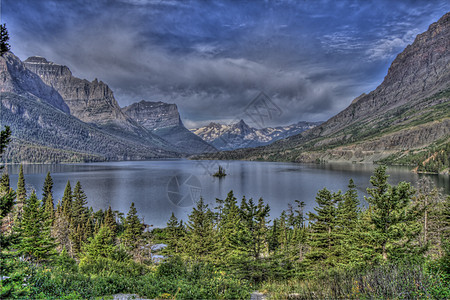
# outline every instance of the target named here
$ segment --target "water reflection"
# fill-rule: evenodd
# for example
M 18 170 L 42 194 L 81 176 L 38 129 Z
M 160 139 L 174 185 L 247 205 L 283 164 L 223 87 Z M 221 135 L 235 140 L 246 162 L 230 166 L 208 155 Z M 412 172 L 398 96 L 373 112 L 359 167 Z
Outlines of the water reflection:
M 201 195 L 210 206 L 214 207 L 216 198 L 224 199 L 229 191 L 233 190 L 239 200 L 244 196 L 256 200 L 262 197 L 271 206 L 271 220 L 278 215 L 297 199 L 305 202 L 307 211 L 312 210 L 315 205 L 315 196 L 318 190 L 326 187 L 332 191 L 345 190 L 351 177 L 354 181 L 362 201 L 366 188 L 370 186 L 369 180 L 376 166 L 367 164 L 338 164 L 312 165 L 285 163 L 234 161 L 220 162 L 221 165 L 226 165 L 227 176 L 221 179 L 210 176 L 204 169 L 203 165 L 195 161 L 183 160 L 165 160 L 161 161 L 125 162 L 81 164 L 25 165 L 24 170 L 28 191 L 35 189 L 38 195 L 42 195 L 42 187 L 46 173 L 50 171 L 53 177 L 55 203 L 62 197 L 65 185 L 69 179 L 73 187 L 76 181 L 80 181 L 90 204 L 95 210 L 107 208 L 110 204 L 113 209 L 126 213 L 133 202 L 146 223 L 156 226 L 164 226 L 173 211 L 178 218 L 185 219 L 192 209 L 192 205 L 185 203 L 178 205 L 170 192 L 179 192 L 180 199 L 189 200 L 190 195 Z M 417 182 L 421 176 L 427 176 L 448 194 L 450 189 L 449 176 L 427 175 L 418 175 L 403 167 L 389 167 L 388 171 L 390 184 L 396 184 L 401 181 Z M 11 184 L 14 188 L 17 184 L 18 166 L 7 166 L 11 177 Z M 175 189 L 174 177 L 179 179 L 180 185 Z M 194 180 L 183 185 L 184 179 L 190 177 Z

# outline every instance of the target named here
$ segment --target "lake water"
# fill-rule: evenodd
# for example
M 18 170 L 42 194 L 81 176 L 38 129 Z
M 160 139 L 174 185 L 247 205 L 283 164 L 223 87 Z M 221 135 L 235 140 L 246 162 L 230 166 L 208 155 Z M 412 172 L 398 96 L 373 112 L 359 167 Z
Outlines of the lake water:
M 79 164 L 25 165 L 24 169 L 27 191 L 35 189 L 40 197 L 46 172 L 50 171 L 54 182 L 54 195 L 55 201 L 62 198 L 66 183 L 69 179 L 73 188 L 79 180 L 88 198 L 88 204 L 96 210 L 111 207 L 126 214 L 133 201 L 141 218 L 144 218 L 145 223 L 160 227 L 165 225 L 172 212 L 180 219 L 186 220 L 195 202 L 201 195 L 210 206 L 214 207 L 216 198 L 224 199 L 229 191 L 233 190 L 239 201 L 244 196 L 258 200 L 261 196 L 271 207 L 271 219 L 279 216 L 282 210 L 297 199 L 306 202 L 306 211 L 312 210 L 315 205 L 315 196 L 318 190 L 326 187 L 333 191 L 346 190 L 349 179 L 353 179 L 357 187 L 360 198 L 363 199 L 366 188 L 370 186 L 369 180 L 376 166 L 368 164 L 339 164 L 311 165 L 288 163 L 233 161 L 162 160 L 158 161 L 118 162 Z M 407 168 L 389 167 L 390 184 L 396 184 L 401 181 L 417 182 L 420 176 L 426 176 L 430 178 L 449 195 L 450 188 L 449 176 L 428 175 L 416 175 Z M 17 186 L 18 166 L 8 166 L 12 188 Z M 220 179 L 211 176 L 218 168 L 219 164 L 225 168 L 228 175 Z

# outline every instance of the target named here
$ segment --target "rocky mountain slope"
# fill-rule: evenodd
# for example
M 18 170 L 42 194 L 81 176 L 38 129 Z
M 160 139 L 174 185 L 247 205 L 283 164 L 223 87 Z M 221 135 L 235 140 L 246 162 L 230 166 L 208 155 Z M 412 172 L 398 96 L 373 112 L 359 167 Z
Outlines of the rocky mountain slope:
M 209 125 L 199 128 L 191 129 L 191 131 L 220 150 L 232 150 L 241 148 L 256 147 L 269 144 L 273 142 L 299 133 L 312 128 L 320 124 L 322 122 L 300 122 L 288 126 L 270 127 L 259 129 L 248 126 L 242 119 L 238 122 L 230 125 L 224 125 L 216 123 L 210 123 Z
M 24 65 L 15 55 L 10 52 L 3 54 L 3 56 L 0 60 L 0 91 L 4 93 L 11 93 L 34 99 L 37 101 L 43 101 L 60 110 L 66 113 L 70 113 L 69 108 L 59 93 L 54 89 L 47 85 L 39 79 L 39 76 L 27 69 Z
M 399 158 L 423 151 L 445 147 L 450 141 L 450 13 L 446 13 L 438 22 L 432 24 L 427 31 L 417 36 L 412 45 L 408 45 L 404 51 L 398 55 L 391 65 L 383 82 L 373 91 L 357 98 L 344 110 L 324 123 L 312 129 L 262 148 L 220 154 L 220 158 L 287 160 L 303 162 L 310 162 L 322 160 L 377 161 L 391 157 L 391 163 L 396 163 Z
M 96 79 L 91 82 L 73 76 L 71 71 L 67 66 L 59 65 L 48 61 L 44 58 L 35 56 L 25 60 L 24 65 L 32 72 L 38 75 L 44 83 L 53 88 L 60 94 L 70 109 L 70 114 L 84 122 L 94 124 L 107 131 L 113 134 L 135 142 L 143 142 L 173 151 L 180 150 L 153 134 L 124 114 L 114 97 L 112 90 L 104 83 Z
M 174 145 L 184 153 L 195 154 L 210 152 L 216 152 L 217 150 L 209 144 L 188 130 L 183 124 L 180 117 L 177 106 L 174 104 L 169 104 L 161 102 L 150 102 L 142 100 L 142 101 L 123 108 L 125 114 L 148 130 Z
M 149 143 L 145 140 L 127 139 L 104 130 L 93 124 L 88 124 L 69 114 L 69 108 L 59 93 L 53 88 L 45 84 L 40 77 L 29 71 L 19 59 L 11 53 L 6 53 L 0 60 L 0 76 L 1 126 L 10 125 L 13 135 L 13 142 L 7 149 L 7 153 L 3 156 L 4 160 L 12 162 L 48 162 L 71 161 L 144 159 L 179 156 L 178 153 L 169 151 L 156 144 Z

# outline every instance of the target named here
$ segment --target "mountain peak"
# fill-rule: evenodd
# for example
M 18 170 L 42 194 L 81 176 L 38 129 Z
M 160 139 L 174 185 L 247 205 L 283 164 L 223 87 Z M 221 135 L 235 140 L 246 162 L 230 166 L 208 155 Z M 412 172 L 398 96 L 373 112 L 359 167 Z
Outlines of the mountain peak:
M 46 64 L 50 64 L 50 63 L 46 58 L 39 56 L 32 56 L 28 58 L 23 62 L 28 63 Z
M 1 57 L 0 58 L 0 66 L 1 90 L 3 92 L 10 92 L 22 95 L 26 95 L 34 97 L 48 103 L 64 112 L 69 113 L 70 109 L 61 96 L 53 87 L 46 84 L 38 75 L 27 69 L 26 64 L 23 62 L 11 52 L 8 52 Z
M 165 128 L 182 125 L 179 113 L 176 104 L 170 104 L 159 101 L 157 102 L 152 102 L 143 100 L 141 101 L 122 108 L 123 112 L 143 126 L 147 129 L 150 130 Z

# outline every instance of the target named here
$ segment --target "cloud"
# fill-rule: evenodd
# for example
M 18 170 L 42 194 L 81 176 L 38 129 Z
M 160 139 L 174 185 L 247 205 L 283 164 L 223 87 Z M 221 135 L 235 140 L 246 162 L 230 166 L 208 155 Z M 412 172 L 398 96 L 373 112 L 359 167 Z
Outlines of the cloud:
M 384 60 L 388 59 L 402 51 L 407 45 L 412 43 L 417 35 L 422 32 L 417 28 L 411 29 L 401 36 L 395 35 L 385 38 L 378 40 L 373 47 L 367 50 L 368 60 Z
M 283 112 L 271 121 L 270 125 L 288 124 L 302 120 L 325 120 L 347 106 L 353 98 L 376 87 L 384 77 L 393 55 L 397 54 L 446 9 L 450 8 L 443 0 L 431 4 L 405 1 L 345 2 L 323 1 L 279 1 L 269 2 L 247 1 L 188 1 L 126 0 L 22 1 L 4 0 L 2 9 L 10 31 L 13 52 L 23 59 L 33 55 L 41 55 L 52 61 L 69 66 L 75 76 L 91 80 L 97 78 L 107 83 L 114 92 L 119 104 L 123 106 L 143 99 L 177 104 L 184 122 L 189 126 L 214 121 L 232 120 L 241 115 L 244 109 L 260 91 L 264 91 Z

